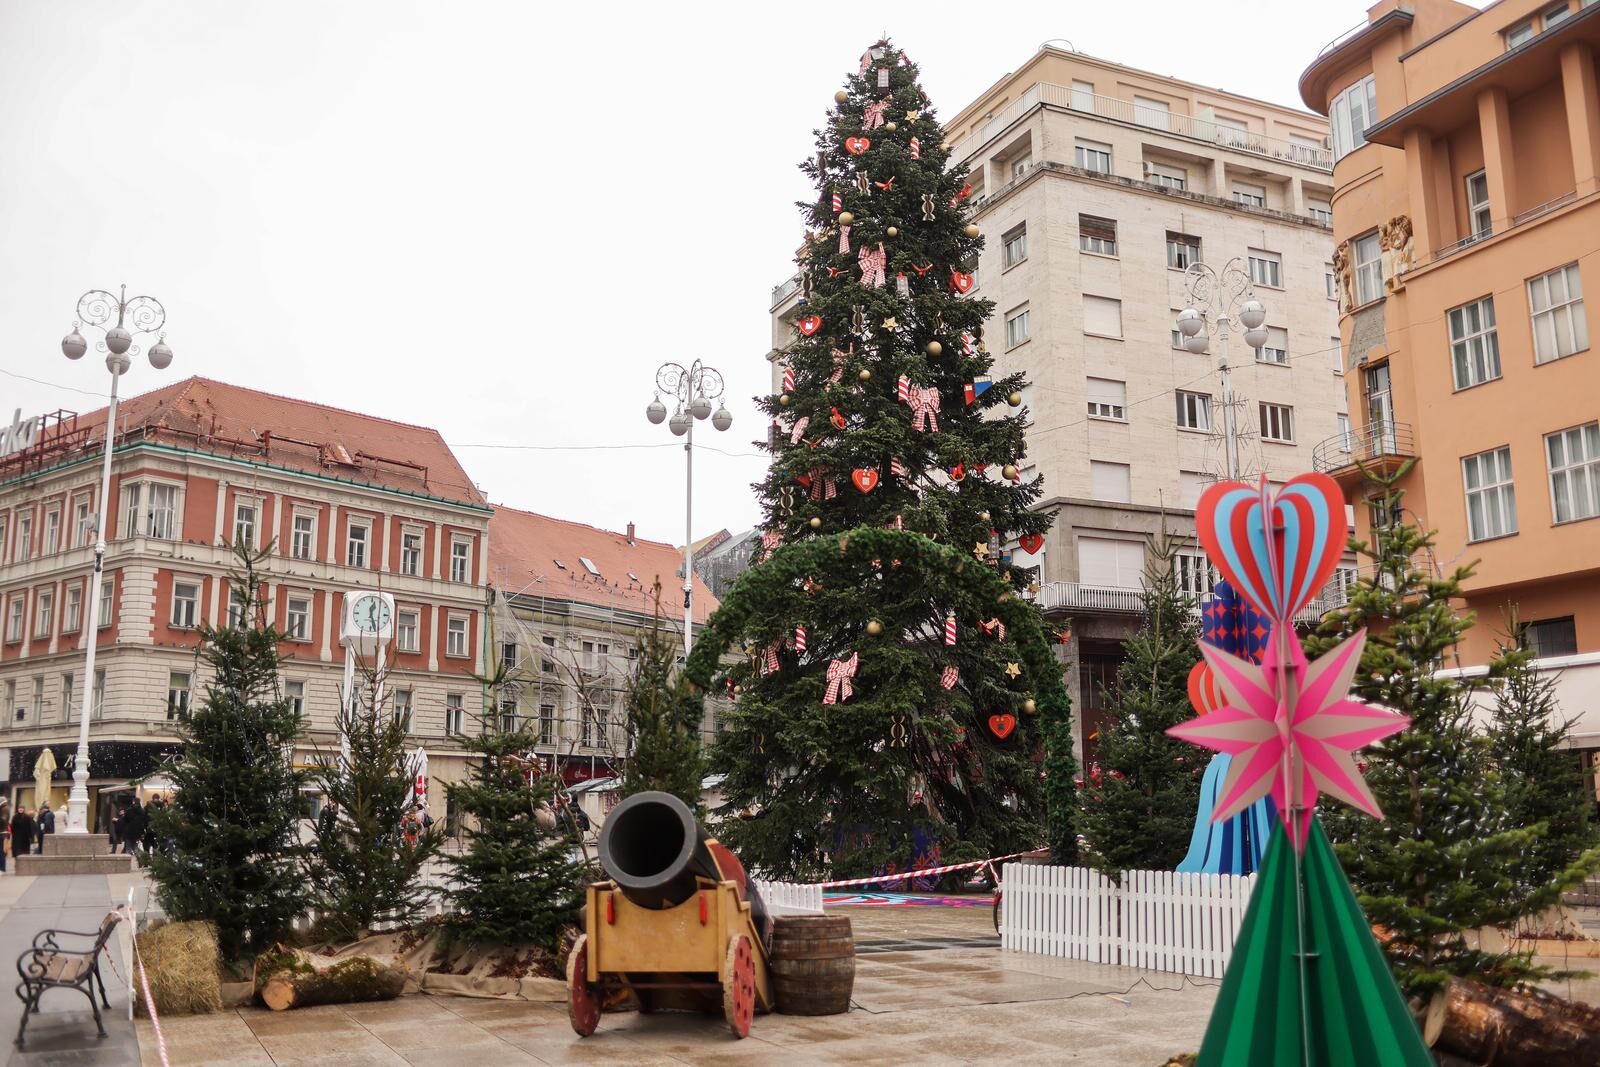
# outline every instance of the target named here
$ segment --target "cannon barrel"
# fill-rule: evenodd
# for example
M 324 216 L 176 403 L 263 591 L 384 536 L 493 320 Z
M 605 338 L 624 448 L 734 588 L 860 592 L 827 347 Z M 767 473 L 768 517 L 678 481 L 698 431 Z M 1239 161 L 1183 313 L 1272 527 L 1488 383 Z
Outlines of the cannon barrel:
M 686 804 L 675 795 L 658 791 L 644 791 L 623 799 L 607 816 L 598 839 L 599 858 L 604 870 L 631 902 L 645 908 L 660 909 L 678 905 L 695 893 L 697 876 L 719 881 L 724 877 L 707 845 L 707 836 Z

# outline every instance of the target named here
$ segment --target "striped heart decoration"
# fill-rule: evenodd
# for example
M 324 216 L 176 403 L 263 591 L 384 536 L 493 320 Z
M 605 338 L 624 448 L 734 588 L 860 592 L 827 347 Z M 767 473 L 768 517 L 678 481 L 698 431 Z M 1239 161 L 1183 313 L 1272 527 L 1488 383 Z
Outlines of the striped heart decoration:
M 1345 547 L 1347 529 L 1342 491 L 1330 477 L 1320 474 L 1304 474 L 1289 481 L 1273 493 L 1264 481 L 1259 488 L 1235 482 L 1216 483 L 1203 494 L 1196 513 L 1197 534 L 1210 560 L 1241 595 L 1274 621 L 1289 621 L 1329 579 Z

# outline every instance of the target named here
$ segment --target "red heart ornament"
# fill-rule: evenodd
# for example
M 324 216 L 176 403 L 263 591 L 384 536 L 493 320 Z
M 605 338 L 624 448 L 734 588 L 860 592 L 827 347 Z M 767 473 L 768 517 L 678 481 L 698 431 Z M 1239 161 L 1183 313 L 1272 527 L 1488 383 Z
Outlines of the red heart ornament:
M 1019 539 L 1019 544 L 1027 554 L 1036 554 L 1044 544 L 1044 535 L 1036 533 L 1023 534 Z
M 994 736 L 1001 740 L 1008 738 L 1015 729 L 1017 722 L 1016 717 L 1011 713 L 992 714 L 988 720 L 988 726 Z
M 877 470 L 866 468 L 858 468 L 853 471 L 851 475 L 852 482 L 858 490 L 864 494 L 873 490 L 879 482 L 879 474 Z
M 962 481 L 966 473 L 964 464 L 958 464 L 949 471 L 950 478 L 954 481 Z
M 844 145 L 847 152 L 854 155 L 858 155 L 862 154 L 870 148 L 871 142 L 869 138 L 863 137 L 850 137 L 845 140 Z
M 795 481 L 805 488 L 809 489 L 812 481 L 811 475 L 807 474 L 796 475 Z
M 1335 481 L 1323 474 L 1306 474 L 1295 477 L 1269 494 L 1268 515 L 1264 520 L 1260 487 L 1236 482 L 1216 483 L 1203 494 L 1196 511 L 1197 535 L 1208 557 L 1239 594 L 1272 619 L 1285 621 L 1312 599 L 1330 577 L 1345 549 L 1346 531 L 1343 494 Z M 1268 535 L 1279 560 L 1279 573 L 1269 577 Z
M 1187 685 L 1190 702 L 1198 715 L 1204 715 L 1227 705 L 1209 663 L 1201 659 L 1192 669 L 1189 675 Z
M 958 293 L 964 294 L 972 288 L 974 281 L 971 274 L 953 270 L 950 281 L 952 290 Z
M 813 314 L 805 316 L 798 320 L 797 327 L 804 336 L 809 337 L 817 333 L 823 325 L 823 321 L 820 316 Z

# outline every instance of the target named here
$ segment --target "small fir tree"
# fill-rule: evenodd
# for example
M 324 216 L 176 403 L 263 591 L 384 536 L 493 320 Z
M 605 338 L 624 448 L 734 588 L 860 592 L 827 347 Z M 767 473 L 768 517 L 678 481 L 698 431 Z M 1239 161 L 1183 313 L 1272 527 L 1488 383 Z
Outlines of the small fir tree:
M 536 737 L 525 729 L 503 731 L 496 715 L 485 715 L 480 733 L 459 738 L 464 750 L 478 758 L 470 760 L 468 780 L 447 786 L 450 798 L 464 815 L 465 851 L 450 858 L 449 895 L 455 909 L 450 921 L 453 931 L 463 940 L 476 943 L 536 944 L 554 951 L 565 929 L 577 922 L 581 902 L 580 869 L 573 856 L 576 843 L 571 833 L 540 825 L 540 810 L 548 807 L 557 784 L 542 773 L 535 749 Z
M 339 714 L 339 727 L 349 754 L 320 754 L 310 777 L 338 815 L 317 822 L 316 848 L 306 856 L 307 875 L 322 918 L 322 934 L 339 940 L 359 937 L 379 923 L 407 925 L 420 919 L 433 894 L 419 877 L 424 864 L 439 852 L 442 828 L 422 825 L 423 810 L 410 796 L 414 783 L 405 752 L 409 726 L 390 713 L 380 695 L 380 677 L 369 672 L 360 694 L 347 695 Z
M 154 835 L 170 845 L 149 855 L 147 860 L 162 910 L 174 921 L 203 920 L 216 924 L 222 958 L 234 962 L 273 943 L 307 907 L 297 834 L 302 776 L 292 765 L 292 751 L 304 722 L 293 702 L 281 694 L 278 647 L 284 635 L 266 620 L 258 569 L 271 551 L 235 546 L 236 568 L 229 577 L 232 608 L 227 626 L 200 625 L 198 659 L 212 674 L 199 705 L 179 714 L 177 729 L 183 748 L 166 772 L 175 786 L 172 802 L 152 816 Z
M 1451 603 L 1473 571 L 1470 565 L 1436 577 L 1433 573 L 1433 536 L 1403 516 L 1401 483 L 1412 462 L 1388 474 L 1369 474 L 1370 498 L 1390 520 L 1369 543 L 1356 542 L 1353 547 L 1372 562 L 1372 571 L 1348 589 L 1347 605 L 1327 616 L 1304 645 L 1307 656 L 1319 656 L 1364 626 L 1369 632 L 1351 695 L 1409 716 L 1410 727 L 1365 750 L 1366 780 L 1385 817 L 1380 821 L 1341 806 L 1322 809 L 1324 822 L 1369 919 L 1389 933 L 1383 947 L 1398 982 L 1408 994 L 1426 994 L 1454 975 L 1507 985 L 1541 973 L 1525 955 L 1487 952 L 1467 939 L 1482 926 L 1505 926 L 1530 908 L 1530 897 L 1517 887 L 1524 858 L 1541 835 L 1537 827 L 1508 827 L 1504 792 L 1489 740 L 1473 727 L 1470 683 L 1440 672 L 1474 618 Z
M 699 734 L 701 702 L 695 698 L 683 676 L 675 671 L 676 645 L 662 629 L 661 586 L 658 580 L 654 589 L 654 614 L 650 629 L 640 643 L 638 657 L 626 694 L 627 727 L 631 745 L 621 786 L 624 797 L 647 789 L 668 792 L 682 800 L 694 811 L 701 811 L 702 765 Z
M 1141 628 L 1127 643 L 1109 704 L 1110 721 L 1099 730 L 1098 773 L 1084 784 L 1081 823 L 1095 866 L 1111 875 L 1126 869 L 1172 870 L 1183 858 L 1189 846 L 1205 763 L 1192 746 L 1167 735 L 1166 730 L 1195 716 L 1187 692 L 1188 676 L 1199 658 L 1197 622 L 1192 603 L 1179 584 L 1175 563 L 1176 545 L 1164 532 L 1151 542 Z
M 1554 674 L 1536 669 L 1534 651 L 1505 641 L 1490 671 L 1495 681 L 1495 701 L 1488 735 L 1505 793 L 1504 800 L 1510 826 L 1543 828 L 1543 834 L 1531 844 L 1514 876 L 1531 912 L 1556 904 L 1562 892 L 1581 883 L 1600 863 L 1596 830 L 1589 817 L 1593 801 L 1592 780 L 1584 773 L 1577 752 L 1569 746 L 1573 720 L 1564 717 L 1556 699 Z

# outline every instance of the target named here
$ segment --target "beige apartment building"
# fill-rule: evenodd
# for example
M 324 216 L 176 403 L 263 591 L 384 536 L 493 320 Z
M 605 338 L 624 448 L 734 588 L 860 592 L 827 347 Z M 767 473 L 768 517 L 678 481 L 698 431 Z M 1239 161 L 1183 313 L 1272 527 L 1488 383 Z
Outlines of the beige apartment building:
M 1332 260 L 1332 158 L 1323 117 L 1046 46 L 960 111 L 946 126 L 954 157 L 968 166 L 976 222 L 986 237 L 973 294 L 997 305 L 984 336 L 999 375 L 1026 372 L 1024 402 L 1033 426 L 1023 473 L 1044 478 L 1043 506 L 1057 510 L 1057 521 L 1039 555 L 1018 560 L 1041 568 L 1039 603 L 1074 635 L 1064 648 L 1068 680 L 1090 758 L 1102 695 L 1137 619 L 1147 537 L 1162 527 L 1192 538 L 1194 507 L 1204 486 L 1225 474 L 1217 342 L 1206 355 L 1180 348 L 1174 319 L 1187 302 L 1184 269 L 1198 260 L 1220 270 L 1232 260 L 1252 277 L 1256 296 L 1266 307 L 1269 337 L 1258 359 L 1237 333 L 1231 339 L 1232 387 L 1244 477 L 1282 480 L 1312 469 L 1312 447 L 1347 427 Z M 798 281 L 791 279 L 773 291 L 773 361 L 791 340 Z M 1197 596 L 1208 594 L 1213 575 L 1192 543 L 1181 562 L 1184 581 Z

